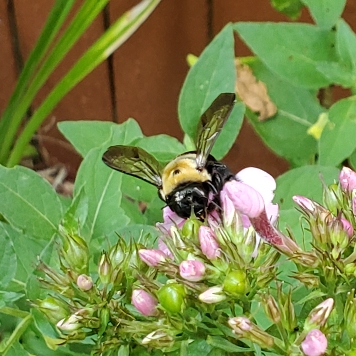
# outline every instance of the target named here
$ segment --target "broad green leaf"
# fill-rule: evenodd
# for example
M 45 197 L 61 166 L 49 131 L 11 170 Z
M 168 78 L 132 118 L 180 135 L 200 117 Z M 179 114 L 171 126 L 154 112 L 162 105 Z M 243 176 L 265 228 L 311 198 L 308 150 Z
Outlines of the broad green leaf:
M 232 147 L 235 142 L 242 125 L 245 112 L 245 105 L 240 102 L 235 104 L 235 106 L 231 113 L 231 114 L 215 144 L 213 148 L 211 153 L 217 160 L 221 160 L 229 151 Z
M 284 210 L 292 208 L 296 206 L 292 198 L 295 195 L 299 195 L 307 197 L 320 203 L 322 202 L 322 181 L 324 181 L 327 185 L 332 183 L 338 179 L 339 169 L 332 167 L 325 167 L 315 165 L 317 166 L 306 166 L 293 169 L 283 174 L 276 179 L 277 187 L 274 202 L 279 203 L 279 209 Z
M 129 175 L 123 174 L 116 172 L 122 176 L 122 192 L 126 195 L 135 200 L 144 202 L 149 203 L 152 199 L 156 198 L 158 194 L 158 190 L 155 186 L 135 177 Z
M 278 11 L 286 15 L 292 19 L 295 20 L 300 16 L 303 5 L 301 1 L 302 0 L 270 0 L 273 7 Z
M 274 152 L 290 161 L 293 165 L 298 166 L 310 163 L 312 162 L 317 151 L 317 143 L 315 139 L 307 133 L 308 128 L 317 120 L 320 114 L 324 109 L 320 105 L 317 99 L 316 91 L 310 90 L 295 86 L 281 79 L 274 74 L 259 60 L 252 60 L 249 64 L 255 76 L 260 80 L 266 84 L 270 98 L 276 104 L 278 111 L 274 117 L 262 122 L 258 121 L 257 116 L 248 111 L 247 116 L 254 128 L 264 141 Z
M 329 29 L 335 25 L 337 21 L 340 17 L 344 9 L 347 0 L 301 0 L 308 8 L 316 24 L 321 28 Z
M 49 183 L 32 170 L 19 166 L 10 169 L 0 166 L 0 212 L 10 224 L 20 229 L 26 234 L 42 239 L 49 240 L 58 227 L 58 225 L 63 214 L 61 201 L 58 196 Z
M 348 24 L 342 19 L 337 23 L 336 40 L 336 47 L 337 53 L 341 62 L 346 64 L 355 71 L 356 69 L 356 36 L 354 32 Z
M 194 139 L 196 134 L 197 123 L 201 116 L 220 93 L 227 92 L 234 92 L 236 73 L 234 62 L 234 42 L 232 28 L 229 23 L 213 40 L 204 50 L 195 64 L 189 71 L 180 94 L 178 107 L 179 119 L 184 132 Z
M 329 121 L 325 127 L 320 138 L 319 145 L 319 164 L 326 166 L 336 166 L 352 154 L 356 147 L 356 95 L 339 101 L 330 108 L 328 117 Z
M 163 162 L 167 162 L 175 158 L 176 156 L 185 152 L 185 147 L 180 141 L 173 137 L 163 134 L 147 137 L 142 138 L 136 141 L 134 144 L 144 149 L 153 155 L 158 161 Z
M 66 232 L 70 234 L 79 234 L 80 236 L 79 230 L 80 232 L 80 227 L 85 225 L 86 220 L 88 213 L 88 197 L 84 194 L 84 190 L 82 187 L 74 198 L 71 204 L 65 213 L 61 222 Z
M 329 79 L 332 83 L 340 85 L 345 88 L 349 88 L 354 86 L 356 82 L 356 72 L 352 70 L 349 66 L 344 63 L 338 62 L 317 62 L 316 67 L 325 77 Z
M 207 340 L 206 340 L 208 344 L 214 347 L 225 351 L 229 353 L 235 353 L 246 352 L 250 350 L 251 349 L 239 346 L 238 346 L 232 343 L 225 338 L 217 336 L 209 336 L 208 334 Z
M 356 151 L 354 151 L 349 157 L 349 163 L 351 167 L 355 172 L 356 168 Z
M 344 87 L 354 87 L 356 83 L 356 35 L 345 21 L 341 19 L 338 21 L 336 29 L 336 51 L 339 61 L 337 62 L 321 62 L 317 63 L 317 69 L 331 81 Z
M 97 147 L 101 147 L 105 145 L 110 141 L 112 145 L 118 144 L 129 143 L 144 136 L 137 122 L 133 119 L 129 119 L 121 124 L 116 124 L 111 122 L 95 121 L 74 121 L 60 122 L 57 127 L 83 157 L 93 148 Z
M 315 68 L 316 64 L 321 61 L 336 61 L 336 57 L 334 48 L 335 36 L 331 31 L 323 30 L 313 25 L 298 23 L 261 23 L 242 22 L 234 24 L 234 28 L 243 40 L 270 70 L 283 79 L 295 85 L 314 89 L 318 89 L 329 85 L 330 81 Z
M 88 214 L 87 221 L 82 230 L 83 236 L 89 241 L 93 238 L 100 238 L 128 224 L 129 220 L 121 207 L 122 192 L 121 191 L 122 175 L 106 166 L 102 161 L 101 157 L 105 150 L 102 148 L 94 148 L 87 154 L 78 171 L 74 189 L 74 196 L 78 194 L 80 189 L 84 189 L 84 193 L 88 198 Z
M 3 227 L 4 223 L 0 223 L 0 246 L 3 246 L 0 250 L 0 271 L 1 269 L 0 278 L 0 288 L 2 289 L 6 288 L 11 280 L 15 277 L 17 269 L 17 259 L 11 238 L 8 235 Z

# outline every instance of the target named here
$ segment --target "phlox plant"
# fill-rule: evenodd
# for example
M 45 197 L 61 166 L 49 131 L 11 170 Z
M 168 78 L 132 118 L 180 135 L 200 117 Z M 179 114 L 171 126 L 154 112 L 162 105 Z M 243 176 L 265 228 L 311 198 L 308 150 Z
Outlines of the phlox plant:
M 346 162 L 354 169 L 355 132 L 353 96 L 328 104 L 324 96 L 336 84 L 353 90 L 354 83 L 356 36 L 341 17 L 346 0 L 306 0 L 287 2 L 273 0 L 274 7 L 295 15 L 304 4 L 308 8 L 316 24 L 288 23 L 239 23 L 226 25 L 203 52 L 191 68 L 181 91 L 178 110 L 180 122 L 185 134 L 183 143 L 166 135 L 146 137 L 135 120 L 131 118 L 120 124 L 90 121 L 60 123 L 59 129 L 83 157 L 74 185 L 73 198 L 61 197 L 34 171 L 18 166 L 10 169 L 0 165 L 0 317 L 2 338 L 0 353 L 6 355 L 267 355 L 354 355 L 356 331 L 355 289 L 356 285 L 355 240 L 356 218 L 356 172 L 341 165 Z M 236 179 L 226 183 L 220 194 L 221 207 L 202 221 L 194 217 L 184 220 L 168 209 L 158 197 L 156 188 L 136 178 L 113 171 L 104 165 L 101 158 L 107 147 L 118 144 L 141 146 L 164 164 L 179 154 L 194 149 L 197 122 L 200 116 L 220 93 L 234 92 L 238 78 L 234 50 L 234 34 L 239 35 L 250 47 L 256 56 L 238 59 L 250 68 L 257 79 L 265 83 L 269 97 L 278 110 L 268 121 L 259 122 L 257 114 L 239 99 L 211 154 L 221 160 L 235 141 L 245 115 L 269 147 L 289 161 L 292 169 L 275 180 L 266 172 L 250 167 L 236 173 Z

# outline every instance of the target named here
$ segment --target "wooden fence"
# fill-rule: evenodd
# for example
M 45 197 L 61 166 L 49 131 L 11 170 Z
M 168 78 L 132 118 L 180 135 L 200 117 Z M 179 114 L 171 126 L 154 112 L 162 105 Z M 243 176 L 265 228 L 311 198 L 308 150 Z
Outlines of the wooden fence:
M 219 32 L 226 23 L 240 21 L 289 21 L 286 17 L 272 10 L 269 0 L 163 0 L 150 17 L 124 45 L 118 49 L 110 59 L 97 68 L 80 83 L 63 99 L 52 113 L 39 133 L 42 152 L 48 164 L 62 163 L 66 165 L 73 177 L 80 161 L 79 157 L 57 130 L 56 123 L 65 120 L 102 120 L 122 122 L 129 117 L 136 118 L 146 135 L 165 133 L 181 139 L 182 133 L 177 120 L 177 109 L 178 95 L 188 70 L 185 57 L 189 53 L 199 55 L 215 34 Z M 14 87 L 21 63 L 27 58 L 40 32 L 54 0 L 0 0 L 0 115 L 4 108 Z M 235 171 L 247 166 L 255 166 L 266 170 L 276 177 L 287 169 L 287 163 L 282 159 L 277 157 L 265 147 L 246 122 L 237 141 L 225 161 Z M 45 87 L 34 102 L 34 108 L 74 62 L 105 29 L 107 25 L 138 2 L 133 0 L 112 0 L 107 8 L 86 32 L 47 82 Z M 347 22 L 356 29 L 356 2 L 349 0 L 344 15 Z M 236 37 L 236 53 L 240 56 L 251 54 L 244 44 Z M 312 22 L 305 10 L 300 21 Z M 77 0 L 78 7 L 83 1 Z

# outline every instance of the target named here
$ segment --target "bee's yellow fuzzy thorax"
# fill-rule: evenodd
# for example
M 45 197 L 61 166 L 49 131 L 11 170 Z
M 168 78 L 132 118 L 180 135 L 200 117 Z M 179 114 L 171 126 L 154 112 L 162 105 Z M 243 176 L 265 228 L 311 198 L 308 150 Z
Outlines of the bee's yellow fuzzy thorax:
M 165 197 L 169 194 L 179 185 L 183 183 L 190 182 L 204 182 L 211 179 L 210 175 L 206 169 L 200 170 L 197 169 L 196 160 L 195 161 L 196 156 L 194 153 L 190 153 L 179 156 L 169 163 L 167 165 L 164 169 L 162 173 L 162 188 L 161 192 Z

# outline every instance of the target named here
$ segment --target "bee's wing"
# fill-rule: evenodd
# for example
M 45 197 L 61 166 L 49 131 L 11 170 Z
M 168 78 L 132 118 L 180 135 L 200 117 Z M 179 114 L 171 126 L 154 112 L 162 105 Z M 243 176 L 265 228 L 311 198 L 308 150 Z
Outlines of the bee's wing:
M 198 126 L 198 132 L 196 141 L 197 153 L 196 159 L 198 168 L 203 168 L 216 140 L 229 116 L 234 106 L 236 95 L 233 93 L 222 93 L 217 97 L 206 111 L 201 117 Z
M 158 161 L 154 157 L 144 150 L 138 147 L 132 146 L 117 145 L 109 147 L 102 157 L 104 163 L 110 167 L 121 172 L 134 176 L 154 185 L 160 189 L 162 186 L 161 171 L 161 167 Z

